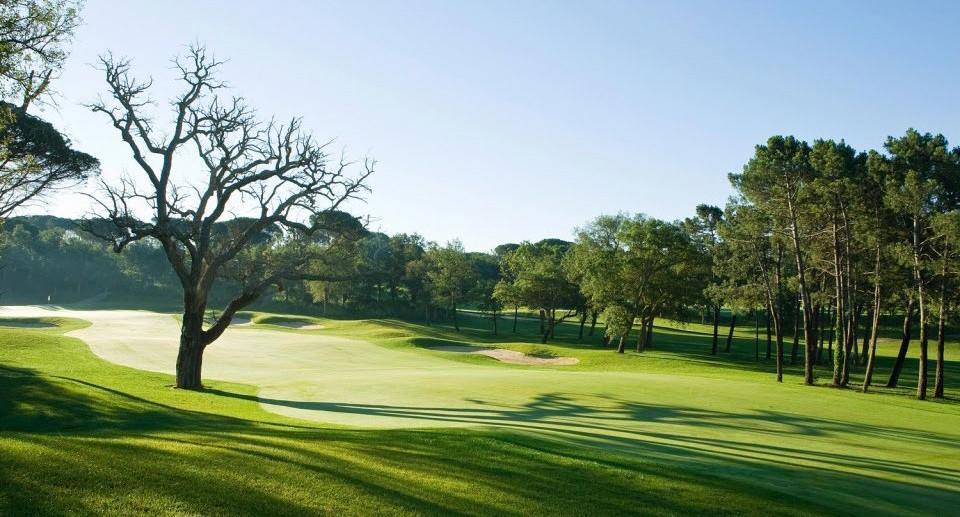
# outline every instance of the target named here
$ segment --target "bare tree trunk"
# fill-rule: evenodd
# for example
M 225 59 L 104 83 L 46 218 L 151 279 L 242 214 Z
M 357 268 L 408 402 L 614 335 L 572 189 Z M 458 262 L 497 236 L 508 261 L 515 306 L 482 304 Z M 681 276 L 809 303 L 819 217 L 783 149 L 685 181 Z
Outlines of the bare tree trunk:
M 775 285 L 771 286 L 770 272 L 762 259 L 758 259 L 758 265 L 762 274 L 767 304 L 767 358 L 769 359 L 771 346 L 770 323 L 772 318 L 777 344 L 777 351 L 776 370 L 777 382 L 782 382 L 783 352 L 782 326 L 781 321 L 782 292 L 781 267 L 783 251 L 782 247 L 778 245 L 777 258 L 773 272 Z
M 591 311 L 591 322 L 588 334 L 588 336 L 593 337 L 595 328 L 598 317 L 598 311 L 595 309 Z
M 755 329 L 755 361 L 759 361 L 759 340 L 760 318 L 760 313 L 759 309 L 755 309 L 756 320 Z
M 766 339 L 767 337 L 765 359 L 769 360 L 771 358 L 772 348 L 771 320 L 772 311 L 772 302 L 768 305 L 766 317 Z
M 725 351 L 727 353 L 731 352 L 733 338 L 736 322 L 737 317 L 736 313 L 732 313 L 730 325 L 726 342 Z
M 817 364 L 820 364 L 822 356 L 824 340 L 823 325 L 823 309 L 819 304 L 816 309 L 816 333 L 817 337 L 816 348 L 816 355 L 815 360 Z
M 942 256 L 941 279 L 941 290 L 939 304 L 938 333 L 937 350 L 937 358 L 935 374 L 934 398 L 944 398 L 944 359 L 945 337 L 945 324 L 947 313 L 947 268 L 949 248 L 948 240 L 945 237 Z
M 625 351 L 625 344 L 627 339 L 629 339 L 629 335 L 632 329 L 633 325 L 633 321 L 636 317 L 631 317 L 627 325 L 627 329 L 620 337 L 618 346 L 617 353 L 623 354 Z
M 550 339 L 555 339 L 555 330 L 557 322 L 556 321 L 556 309 L 551 309 L 549 313 L 549 335 Z
M 827 355 L 832 364 L 834 360 L 833 344 L 837 329 L 835 325 L 829 329 L 828 340 Z M 832 321 L 836 324 L 836 322 L 839 317 L 834 308 L 834 310 L 829 316 Z
M 800 305 L 798 300 L 795 304 L 793 337 L 790 364 L 792 365 L 796 363 L 799 350 L 799 333 L 800 311 Z
M 926 396 L 928 372 L 928 331 L 925 324 L 921 324 L 920 329 L 920 346 L 918 380 L 917 393 L 916 397 L 920 400 L 925 400 Z
M 813 334 L 812 320 L 813 316 L 812 311 L 811 297 L 806 282 L 806 273 L 799 228 L 799 218 L 793 199 L 788 195 L 786 199 L 789 212 L 790 230 L 797 272 L 798 288 L 802 302 L 804 326 L 804 335 L 806 346 L 804 381 L 807 385 L 814 385 L 814 346 L 816 345 Z
M 864 334 L 870 336 L 870 347 L 868 355 L 866 342 L 864 343 L 863 352 L 866 356 L 867 362 L 862 390 L 865 394 L 872 382 L 872 378 L 875 366 L 880 310 L 881 297 L 880 278 L 881 247 L 879 243 L 876 248 L 876 253 L 874 273 L 874 303 L 871 312 L 871 331 Z
M 550 309 L 545 312 L 547 319 L 547 326 L 542 336 L 542 343 L 547 343 L 548 339 L 553 338 L 554 334 L 554 328 L 556 324 L 555 319 L 555 309 Z
M 902 328 L 902 333 L 901 344 L 888 381 L 885 387 L 892 388 L 897 387 L 908 350 L 911 338 L 911 327 L 915 304 L 913 296 L 911 295 L 908 302 Z
M 182 323 L 180 343 L 176 365 L 176 388 L 197 390 L 202 389 L 201 377 L 202 373 L 202 358 L 205 346 L 202 340 L 202 335 L 205 306 L 194 300 L 187 300 L 185 304 L 185 309 L 182 315 Z
M 783 379 L 783 360 L 784 356 L 783 345 L 783 309 L 782 264 L 783 250 L 782 245 L 778 243 L 777 248 L 777 259 L 775 263 L 775 296 L 772 305 L 774 322 L 774 328 L 776 339 L 776 374 L 777 382 L 782 383 Z
M 863 336 L 861 349 L 859 355 L 859 359 L 858 364 L 865 364 L 868 359 L 869 344 L 872 330 L 872 325 L 874 309 L 872 306 L 867 312 L 866 318 L 864 322 Z
M 181 338 L 181 342 L 176 365 L 176 387 L 182 389 L 188 389 L 197 390 L 202 389 L 201 377 L 202 369 L 202 359 L 204 348 L 198 341 L 194 341 L 186 338 Z
M 584 329 L 587 317 L 587 312 L 585 308 L 581 315 L 579 326 L 578 341 L 583 340 Z
M 851 366 L 851 362 L 856 359 L 856 352 L 853 350 L 856 345 L 856 330 L 860 309 L 856 307 L 848 319 L 847 324 L 847 332 L 844 344 L 844 360 L 842 366 L 840 385 L 844 387 L 848 386 Z
M 640 326 L 637 338 L 636 345 L 636 352 L 640 353 L 644 351 L 646 345 L 647 335 L 647 321 L 645 318 L 641 318 L 640 322 Z
M 714 305 L 713 312 L 713 327 L 712 342 L 711 355 L 716 355 L 718 350 L 718 333 L 719 317 L 720 309 L 719 305 Z
M 713 305 L 713 343 L 710 349 L 710 355 L 717 355 L 717 342 L 718 332 L 720 325 L 720 305 Z
M 844 283 L 842 263 L 836 217 L 834 217 L 832 226 L 833 248 L 833 271 L 835 286 L 834 332 L 831 336 L 830 347 L 830 355 L 833 360 L 833 373 L 832 382 L 833 386 L 840 386 L 842 382 L 842 372 L 843 366 L 846 362 L 846 356 L 844 352 L 845 338 L 845 299 L 846 293 Z M 836 334 L 837 344 L 836 355 L 832 350 L 832 336 Z
M 926 398 L 928 369 L 928 326 L 926 308 L 926 301 L 924 297 L 925 280 L 920 258 L 921 249 L 920 221 L 918 216 L 914 216 L 913 225 L 913 250 L 915 278 L 917 285 L 918 311 L 919 315 L 920 337 L 919 372 L 918 371 L 917 399 L 923 400 Z
M 775 322 L 776 330 L 775 328 L 776 336 L 776 381 L 782 383 L 783 381 L 783 374 L 784 354 L 783 339 L 782 324 L 778 316 Z
M 935 379 L 934 398 L 944 398 L 944 359 L 945 337 L 945 300 L 942 298 L 938 326 L 937 360 L 936 364 Z
M 645 346 L 649 348 L 653 348 L 653 329 L 654 317 L 651 317 L 647 325 L 647 338 L 645 344 Z

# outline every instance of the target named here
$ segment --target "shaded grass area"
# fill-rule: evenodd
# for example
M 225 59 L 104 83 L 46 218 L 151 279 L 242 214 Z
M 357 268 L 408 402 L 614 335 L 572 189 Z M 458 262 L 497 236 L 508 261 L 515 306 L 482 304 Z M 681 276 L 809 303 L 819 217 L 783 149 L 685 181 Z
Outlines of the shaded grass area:
M 82 326 L 83 322 L 57 319 L 57 330 L 0 330 L 0 514 L 85 513 L 171 515 L 372 514 L 596 514 L 641 513 L 660 515 L 683 513 L 757 514 L 775 512 L 787 515 L 831 512 L 829 505 L 716 475 L 690 470 L 684 464 L 717 463 L 717 454 L 686 445 L 650 444 L 646 454 L 627 454 L 539 436 L 535 433 L 497 429 L 351 430 L 318 427 L 264 412 L 256 402 L 253 387 L 211 381 L 208 392 L 186 392 L 170 389 L 171 377 L 108 364 L 92 355 L 83 343 L 59 333 Z M 523 414 L 504 416 L 530 419 L 545 411 L 582 411 L 557 399 L 535 401 Z M 683 414 L 683 409 L 650 407 L 630 418 L 701 418 L 705 415 Z M 769 474 L 787 480 L 797 466 L 770 463 Z M 752 464 L 755 460 L 724 459 L 727 469 Z

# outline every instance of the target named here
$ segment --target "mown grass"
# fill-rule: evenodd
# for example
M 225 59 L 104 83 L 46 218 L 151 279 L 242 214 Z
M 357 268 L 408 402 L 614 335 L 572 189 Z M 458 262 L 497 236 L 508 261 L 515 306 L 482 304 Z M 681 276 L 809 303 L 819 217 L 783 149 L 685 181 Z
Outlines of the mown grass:
M 415 347 L 430 348 L 440 341 L 451 344 L 503 347 L 542 357 L 574 356 L 581 360 L 576 369 L 596 371 L 627 371 L 668 372 L 673 375 L 750 378 L 761 382 L 769 380 L 775 373 L 775 343 L 768 359 L 765 327 L 755 328 L 755 322 L 741 319 L 735 330 L 730 353 L 724 351 L 729 328 L 723 325 L 719 330 L 719 353 L 712 356 L 712 326 L 708 324 L 658 320 L 652 346 L 641 353 L 635 352 L 635 332 L 624 355 L 612 354 L 613 345 L 603 345 L 603 322 L 599 322 L 591 336 L 589 322 L 584 327 L 583 338 L 579 338 L 579 322 L 569 320 L 558 326 L 554 337 L 542 345 L 538 321 L 532 317 L 520 317 L 517 321 L 517 332 L 513 332 L 513 314 L 504 314 L 499 318 L 498 333 L 494 335 L 491 316 L 463 311 L 460 316 L 460 331 L 456 331 L 450 321 L 432 322 L 429 326 L 420 322 L 391 319 L 348 320 L 298 315 L 279 315 L 257 312 L 246 312 L 254 323 L 300 320 L 322 325 L 324 329 L 313 331 L 366 340 L 390 347 Z M 915 397 L 919 367 L 919 345 L 916 336 L 911 344 L 898 387 L 885 388 L 900 342 L 898 330 L 884 327 L 883 337 L 879 340 L 877 362 L 871 392 Z M 960 361 L 950 359 L 960 357 L 960 341 L 947 341 L 946 382 L 948 400 L 960 401 Z M 801 339 L 796 360 L 791 364 L 792 334 L 784 337 L 785 383 L 802 382 L 804 346 Z M 832 359 L 825 349 L 816 367 L 817 382 L 828 386 L 832 380 Z M 865 359 L 851 368 L 851 389 L 859 389 L 863 379 Z M 452 355 L 436 352 L 452 360 L 472 363 L 494 361 L 488 358 L 466 355 Z M 935 346 L 933 340 L 930 344 L 929 386 L 932 390 Z
M 534 322 L 527 321 L 516 336 L 502 323 L 500 337 L 491 336 L 485 319 L 465 316 L 460 334 L 445 325 L 424 326 L 395 320 L 354 321 L 319 319 L 324 329 L 292 332 L 333 333 L 456 360 L 492 360 L 420 349 L 426 338 L 582 358 L 573 371 L 662 373 L 661 391 L 641 395 L 645 402 L 618 405 L 612 422 L 651 422 L 647 432 L 620 436 L 615 428 L 571 428 L 561 432 L 540 430 L 539 423 L 546 419 L 589 418 L 596 409 L 558 395 L 494 415 L 505 426 L 406 430 L 334 428 L 282 417 L 261 409 L 255 387 L 207 380 L 208 392 L 171 390 L 172 377 L 110 364 L 94 356 L 82 342 L 61 335 L 86 324 L 75 320 L 49 319 L 54 328 L 0 328 L 0 514 L 247 515 L 284 514 L 655 514 L 861 514 L 868 508 L 878 514 L 952 513 L 960 502 L 959 405 L 913 401 L 906 397 L 794 386 L 778 389 L 770 381 L 771 362 L 753 362 L 753 335 L 740 332 L 732 354 L 710 357 L 709 340 L 695 325 L 658 328 L 652 351 L 617 355 L 594 340 L 577 342 L 575 326 L 563 326 L 553 344 L 539 345 Z M 744 408 L 741 397 L 755 394 L 758 407 Z M 607 441 L 602 447 L 587 438 L 600 430 Z M 924 457 L 896 456 L 904 449 L 923 452 Z M 254 322 L 286 321 L 262 315 L 254 313 Z M 787 384 L 799 384 L 798 370 L 792 368 Z M 877 456 L 858 456 L 862 450 L 879 451 Z M 679 404 L 685 395 L 699 407 Z M 756 435 L 764 442 L 743 443 Z M 952 363 L 949 380 L 958 375 Z

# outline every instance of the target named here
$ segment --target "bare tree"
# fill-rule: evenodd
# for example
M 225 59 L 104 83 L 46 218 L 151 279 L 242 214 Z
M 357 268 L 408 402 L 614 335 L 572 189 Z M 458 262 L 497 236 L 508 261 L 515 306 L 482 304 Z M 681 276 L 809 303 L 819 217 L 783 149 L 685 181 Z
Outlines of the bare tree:
M 326 144 L 319 144 L 301 129 L 300 120 L 259 122 L 242 98 L 226 99 L 218 95 L 226 86 L 215 77 L 220 63 L 202 47 L 192 47 L 174 62 L 184 91 L 171 102 L 173 120 L 168 134 L 160 135 L 146 109 L 152 104 L 147 97 L 152 81 L 139 81 L 130 75 L 130 61 L 106 55 L 100 59 L 111 97 L 88 106 L 95 112 L 105 115 L 122 137 L 139 169 L 139 180 L 128 176 L 114 185 L 101 181 L 103 194 L 96 198 L 100 219 L 88 219 L 85 228 L 112 243 L 117 253 L 130 243 L 144 239 L 158 240 L 183 289 L 183 316 L 175 383 L 180 388 L 201 389 L 202 352 L 226 330 L 236 312 L 252 303 L 271 286 L 281 287 L 284 280 L 331 278 L 323 272 L 322 251 L 330 245 L 316 238 L 343 235 L 361 227 L 357 219 L 339 210 L 344 202 L 367 191 L 365 181 L 373 171 L 374 162 L 366 160 L 359 174 L 352 175 L 349 161 L 330 162 Z M 217 318 L 208 325 L 203 321 L 212 287 L 219 278 L 233 279 L 239 287 Z M 174 178 L 174 170 L 197 170 L 204 171 L 199 179 Z M 188 151 L 196 154 L 196 162 L 180 161 Z M 149 211 L 149 218 L 138 217 L 142 210 Z

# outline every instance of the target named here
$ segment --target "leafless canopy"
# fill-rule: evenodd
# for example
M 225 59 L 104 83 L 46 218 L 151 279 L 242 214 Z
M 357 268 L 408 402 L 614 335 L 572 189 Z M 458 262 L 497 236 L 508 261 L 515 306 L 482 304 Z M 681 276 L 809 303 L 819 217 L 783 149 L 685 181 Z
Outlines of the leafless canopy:
M 202 47 L 192 47 L 174 62 L 183 91 L 172 103 L 172 122 L 167 133 L 160 133 L 148 112 L 153 105 L 147 95 L 153 81 L 140 81 L 130 75 L 130 61 L 103 55 L 100 62 L 109 90 L 109 97 L 88 106 L 108 118 L 128 147 L 139 169 L 136 177 L 128 176 L 114 184 L 101 180 L 102 194 L 93 197 L 99 207 L 98 218 L 87 221 L 87 230 L 111 242 L 116 252 L 133 242 L 150 238 L 160 242 L 188 297 L 192 293 L 200 297 L 196 303 L 206 306 L 206 294 L 217 277 L 238 269 L 230 264 L 269 234 L 288 243 L 301 243 L 318 232 L 337 232 L 358 222 L 341 211 L 342 203 L 367 191 L 365 181 L 372 172 L 374 163 L 366 160 L 355 175 L 349 162 L 329 159 L 327 143 L 319 143 L 301 129 L 301 120 L 260 122 L 242 98 L 221 96 L 226 85 L 215 78 L 220 63 Z M 309 278 L 303 253 L 286 253 L 281 261 L 246 271 L 243 293 L 226 308 L 224 316 L 250 303 L 265 288 L 285 278 Z M 177 168 L 200 174 L 194 177 L 185 177 Z

